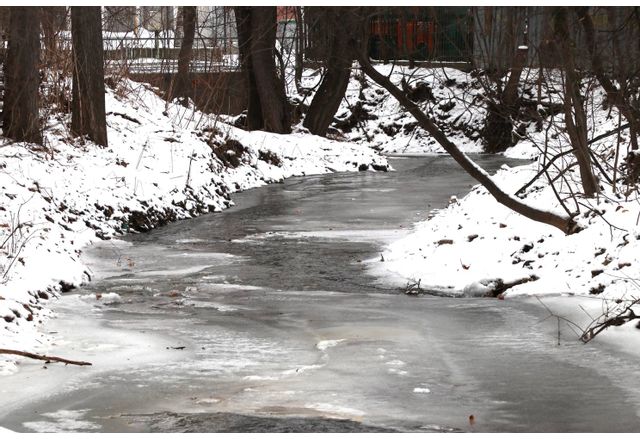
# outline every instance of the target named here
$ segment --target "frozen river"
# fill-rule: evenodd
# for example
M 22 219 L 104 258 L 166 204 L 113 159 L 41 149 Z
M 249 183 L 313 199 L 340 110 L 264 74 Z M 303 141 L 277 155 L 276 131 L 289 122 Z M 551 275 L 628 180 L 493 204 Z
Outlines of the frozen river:
M 403 236 L 415 221 L 425 218 L 430 209 L 444 205 L 451 194 L 465 194 L 472 183 L 448 157 L 403 158 L 390 160 L 397 172 L 337 174 L 299 178 L 235 195 L 237 206 L 227 211 L 169 225 L 147 234 L 129 236 L 125 243 L 102 242 L 88 253 L 95 276 L 94 282 L 65 296 L 55 306 L 58 317 L 48 325 L 57 341 L 52 353 L 95 363 L 89 368 L 29 363 L 16 375 L 0 378 L 0 426 L 19 431 L 374 431 L 640 431 L 640 372 L 635 358 L 597 341 L 584 346 L 566 329 L 558 346 L 556 325 L 534 301 L 404 296 L 397 288 L 369 275 L 367 260 L 378 259 L 385 243 Z M 496 169 L 499 158 L 481 158 L 482 165 Z

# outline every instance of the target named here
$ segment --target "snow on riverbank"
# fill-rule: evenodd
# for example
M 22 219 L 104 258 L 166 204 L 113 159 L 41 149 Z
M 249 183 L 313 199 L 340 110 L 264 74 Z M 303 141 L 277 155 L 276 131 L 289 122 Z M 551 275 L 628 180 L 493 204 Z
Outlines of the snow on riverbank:
M 500 278 L 507 282 L 535 275 L 539 280 L 514 286 L 506 294 L 588 294 L 604 291 L 616 297 L 634 294 L 640 298 L 640 291 L 634 280 L 639 278 L 637 256 L 640 246 L 640 229 L 637 225 L 639 210 L 637 200 L 620 204 L 622 208 L 616 211 L 618 204 L 610 203 L 604 197 L 598 207 L 612 226 L 599 217 L 581 218 L 581 223 L 588 227 L 579 233 L 568 236 L 550 226 L 534 222 L 497 203 L 485 189 L 476 186 L 468 195 L 459 200 L 453 198 L 449 206 L 434 213 L 432 219 L 416 224 L 412 234 L 390 245 L 384 253 L 384 262 L 372 262 L 375 271 L 384 277 L 392 276 L 396 284 L 420 280 L 423 288 L 431 287 L 454 294 L 482 295 L 490 290 L 481 284 L 483 280 Z M 538 170 L 535 166 L 505 167 L 493 178 L 503 187 L 515 190 L 527 182 Z M 548 208 L 556 203 L 550 189 L 527 197 L 527 203 Z
M 395 286 L 414 285 L 446 295 L 482 296 L 495 290 L 496 282 L 528 281 L 507 289 L 501 297 L 520 295 L 596 295 L 621 309 L 640 296 L 640 263 L 637 256 L 640 252 L 640 205 L 637 191 L 630 191 L 625 183 L 619 182 L 615 193 L 602 171 L 597 171 L 603 192 L 595 198 L 570 197 L 571 192 L 581 192 L 578 182 L 578 170 L 574 167 L 555 183 L 555 188 L 571 210 L 579 208 L 580 213 L 575 219 L 585 229 L 568 237 L 553 227 L 529 220 L 496 202 L 484 188 L 477 186 L 465 197 L 451 200 L 447 207 L 432 212 L 430 219 L 416 224 L 411 234 L 387 247 L 383 253 L 384 261 L 378 257 L 369 261 L 372 272 Z M 529 126 L 526 139 L 505 153 L 512 158 L 537 158 L 532 164 L 511 168 L 504 166 L 493 179 L 508 193 L 515 194 L 541 170 L 544 162 L 539 147 L 549 135 L 550 157 L 567 149 L 570 144 L 560 114 L 556 124 L 547 132 Z M 618 117 L 615 110 L 603 108 L 604 93 L 597 89 L 588 105 L 591 110 L 589 138 L 595 138 L 617 127 Z M 522 192 L 522 198 L 526 203 L 563 214 L 563 209 L 545 175 Z M 617 136 L 612 135 L 595 142 L 591 146 L 602 167 L 610 172 L 614 164 Z M 620 147 L 622 161 L 627 153 L 628 137 L 624 131 Z M 549 172 L 551 179 L 559 174 L 559 170 L 551 167 Z M 562 169 L 573 159 L 571 155 L 565 155 Z M 557 102 L 559 97 L 551 92 L 546 99 Z
M 482 152 L 481 133 L 486 112 L 482 105 L 482 88 L 480 83 L 469 73 L 452 68 L 420 68 L 410 69 L 406 66 L 388 64 L 374 66 L 378 71 L 387 76 L 400 87 L 408 91 L 411 99 L 419 105 L 421 109 L 431 116 L 445 133 L 466 152 Z M 337 121 L 331 126 L 335 129 L 330 134 L 345 138 L 352 142 L 369 146 L 386 154 L 445 153 L 439 144 L 418 126 L 414 118 L 400 106 L 396 100 L 383 88 L 369 79 L 362 80 L 359 72 L 356 68 L 350 79 L 346 94 L 336 115 Z M 320 71 L 308 69 L 303 77 L 303 86 L 313 88 L 321 77 Z M 310 104 L 313 94 L 310 94 L 305 103 Z M 293 95 L 296 90 L 289 90 Z
M 46 336 L 38 327 L 48 315 L 46 300 L 89 279 L 90 271 L 79 259 L 81 249 L 93 241 L 118 235 L 130 231 L 144 231 L 164 223 L 226 208 L 230 205 L 229 193 L 279 181 L 289 176 L 344 171 L 386 169 L 386 160 L 368 148 L 303 134 L 279 135 L 262 132 L 246 132 L 220 122 L 213 117 L 176 105 L 168 105 L 146 85 L 125 81 L 115 89 L 108 89 L 106 100 L 109 148 L 101 148 L 92 143 L 70 139 L 67 128 L 70 118 L 66 115 L 49 118 L 45 134 L 45 148 L 23 144 L 11 144 L 3 137 L 0 152 L 0 276 L 0 348 L 47 351 Z

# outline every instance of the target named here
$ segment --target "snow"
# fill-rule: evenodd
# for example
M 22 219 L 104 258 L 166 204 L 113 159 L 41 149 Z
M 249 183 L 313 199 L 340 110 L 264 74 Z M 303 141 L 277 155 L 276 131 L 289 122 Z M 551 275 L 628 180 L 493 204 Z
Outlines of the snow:
M 23 426 L 37 433 L 59 433 L 98 430 L 102 427 L 96 423 L 82 419 L 89 410 L 57 410 L 59 411 L 48 413 L 43 413 L 42 416 L 52 419 L 51 421 L 25 422 Z
M 44 147 L 11 142 L 1 137 L 0 162 L 0 277 L 0 336 L 3 348 L 40 351 L 47 349 L 50 338 L 40 326 L 51 315 L 45 300 L 89 280 L 92 272 L 79 257 L 84 247 L 101 239 L 110 239 L 131 231 L 144 231 L 164 223 L 224 209 L 232 205 L 229 194 L 275 182 L 291 176 L 387 167 L 386 160 L 367 147 L 305 134 L 281 135 L 258 131 L 246 132 L 220 121 L 218 117 L 162 100 L 153 87 L 122 79 L 116 86 L 107 88 L 106 102 L 109 148 L 103 148 L 83 139 L 72 139 L 68 130 L 71 115 L 53 113 L 48 116 Z M 240 142 L 244 151 L 234 157 L 239 161 L 237 167 L 225 166 L 215 153 L 224 154 L 224 147 L 233 141 Z M 6 356 L 0 358 L 0 371 L 6 373 L 14 367 L 1 360 L 15 360 Z M 121 260 L 121 266 L 136 264 L 130 260 Z M 115 300 L 115 296 L 103 295 L 102 300 Z
M 506 290 L 500 297 L 574 295 L 598 298 L 598 302 L 616 300 L 620 309 L 640 297 L 638 255 L 640 251 L 640 198 L 620 182 L 616 192 L 597 169 L 602 191 L 597 197 L 589 199 L 579 194 L 576 206 L 568 195 L 580 192 L 578 171 L 574 168 L 556 187 L 560 195 L 567 198 L 568 209 L 581 209 L 575 219 L 584 230 L 569 236 L 551 226 L 532 221 L 499 204 L 482 186 L 475 186 L 465 197 L 451 200 L 448 206 L 432 211 L 429 219 L 415 224 L 408 235 L 386 246 L 383 261 L 378 257 L 368 260 L 370 271 L 384 283 L 398 287 L 417 282 L 426 291 L 453 296 L 459 295 L 473 297 L 491 295 L 501 283 L 529 280 Z M 531 126 L 527 129 L 526 138 L 505 153 L 506 157 L 534 159 L 530 164 L 511 168 L 505 165 L 491 179 L 514 199 L 544 210 L 566 215 L 546 177 L 539 179 L 518 197 L 513 195 L 539 172 L 546 160 L 540 147 L 549 135 L 549 157 L 567 149 L 570 144 L 560 116 L 548 134 Z M 590 113 L 590 139 L 617 127 L 618 115 L 615 109 L 603 108 L 604 92 L 597 87 L 587 104 Z M 606 170 L 613 168 L 616 136 L 610 136 L 590 145 Z M 623 140 L 627 139 L 621 146 L 621 162 L 629 147 L 627 134 L 623 132 Z M 550 86 L 545 98 L 552 102 L 558 101 Z M 561 167 L 566 166 L 574 157 L 569 153 Z M 549 171 L 551 179 L 560 172 L 552 167 Z M 553 83 L 553 71 L 547 80 Z
M 334 347 L 343 342 L 347 340 L 345 339 L 337 339 L 335 340 L 325 340 L 319 341 L 316 345 L 317 349 L 324 351 L 331 347 Z
M 406 66 L 389 65 L 375 65 L 378 71 L 390 77 L 391 81 L 400 87 L 403 79 L 411 88 L 416 89 L 414 97 L 421 109 L 434 118 L 437 124 L 462 151 L 473 153 L 481 152 L 480 131 L 484 123 L 485 111 L 483 107 L 470 108 L 470 104 L 482 99 L 483 90 L 479 83 L 468 73 L 452 68 L 422 68 L 410 69 Z M 339 136 L 356 143 L 369 146 L 382 152 L 390 154 L 444 153 L 442 147 L 415 123 L 415 119 L 399 105 L 395 99 L 381 87 L 369 80 L 361 83 L 356 72 L 351 78 L 346 94 L 336 115 L 337 119 L 347 121 L 354 113 L 365 113 L 357 123 L 333 125 L 343 130 Z M 302 85 L 312 87 L 321 79 L 318 71 L 306 70 Z M 355 109 L 362 107 L 360 112 Z M 314 95 L 310 94 L 308 100 Z
M 413 389 L 413 392 L 416 393 L 427 394 L 431 392 L 430 389 L 422 387 L 417 387 Z

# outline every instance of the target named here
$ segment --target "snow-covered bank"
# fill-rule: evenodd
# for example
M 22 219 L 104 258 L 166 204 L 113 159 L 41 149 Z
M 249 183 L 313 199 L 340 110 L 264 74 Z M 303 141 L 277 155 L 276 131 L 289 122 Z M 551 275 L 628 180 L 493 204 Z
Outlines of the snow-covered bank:
M 483 187 L 477 186 L 467 195 L 460 199 L 452 198 L 448 206 L 432 212 L 428 220 L 415 224 L 413 233 L 385 248 L 383 262 L 379 257 L 369 261 L 372 272 L 395 286 L 413 285 L 447 295 L 482 296 L 504 288 L 496 288 L 498 283 L 518 283 L 499 296 L 563 294 L 593 296 L 603 299 L 611 317 L 640 297 L 640 274 L 638 256 L 640 249 L 640 208 L 637 185 L 624 180 L 625 166 L 620 167 L 629 151 L 628 131 L 622 130 L 620 139 L 614 134 L 619 122 L 617 110 L 607 106 L 605 93 L 598 86 L 590 85 L 591 89 L 587 103 L 589 111 L 589 139 L 596 139 L 590 146 L 593 152 L 594 170 L 600 182 L 601 193 L 593 198 L 584 198 L 574 157 L 569 153 L 571 143 L 565 130 L 562 114 L 545 119 L 545 130 L 530 124 L 526 129 L 525 138 L 504 154 L 511 158 L 535 158 L 531 164 L 512 168 L 505 166 L 493 178 L 509 194 L 517 194 L 527 204 L 564 214 L 565 209 L 580 213 L 574 218 L 584 230 L 568 236 L 553 227 L 532 221 L 499 204 Z M 550 85 L 545 91 L 545 102 L 561 103 L 560 88 Z M 541 171 L 546 163 L 559 154 L 558 166 L 550 166 L 546 174 Z M 552 71 L 546 81 L 551 84 L 558 78 Z M 541 177 L 528 184 L 540 171 Z M 617 174 L 616 186 L 610 184 Z
M 57 115 L 48 119 L 44 148 L 25 144 L 12 144 L 4 138 L 0 150 L 0 186 L 2 190 L 0 212 L 0 319 L 0 348 L 47 351 L 45 333 L 37 329 L 47 316 L 46 299 L 90 279 L 90 270 L 78 259 L 81 249 L 96 239 L 113 237 L 131 230 L 144 231 L 166 222 L 224 209 L 230 205 L 229 193 L 279 181 L 288 176 L 387 168 L 386 160 L 368 148 L 304 134 L 279 135 L 262 132 L 246 132 L 223 123 L 214 117 L 176 105 L 168 105 L 146 85 L 124 81 L 114 89 L 107 89 L 106 101 L 109 147 L 101 148 L 91 143 L 71 139 L 67 130 L 69 115 Z
M 387 76 L 400 87 L 407 91 L 411 99 L 420 105 L 421 109 L 431 116 L 452 141 L 457 144 L 466 152 L 482 152 L 481 131 L 483 127 L 486 110 L 484 109 L 481 84 L 472 74 L 452 68 L 414 68 L 389 64 L 375 66 L 378 71 Z M 336 115 L 336 121 L 333 125 L 335 135 L 346 138 L 351 142 L 369 146 L 382 152 L 392 154 L 445 153 L 439 144 L 425 132 L 385 89 L 368 79 L 362 80 L 358 69 L 351 78 L 344 98 Z M 319 71 L 306 70 L 305 86 L 313 87 L 320 77 Z
M 604 196 L 595 207 L 603 214 L 579 218 L 586 230 L 567 236 L 550 226 L 529 220 L 496 202 L 483 187 L 475 187 L 469 194 L 459 200 L 454 198 L 446 208 L 433 212 L 432 219 L 416 224 L 412 234 L 389 246 L 384 253 L 384 262 L 372 262 L 374 270 L 379 274 L 394 277 L 396 282 L 405 283 L 409 280 L 421 280 L 422 287 L 448 290 L 452 294 L 482 294 L 489 289 L 481 285 L 483 280 L 500 278 L 507 282 L 535 275 L 539 280 L 514 286 L 506 294 L 556 294 L 560 293 L 583 294 L 606 292 L 617 297 L 636 294 L 640 298 L 640 291 L 635 280 L 639 278 L 637 256 L 640 246 L 640 230 L 636 222 L 640 211 L 637 200 L 612 203 Z M 536 164 L 512 168 L 505 167 L 493 177 L 502 187 L 516 190 L 537 173 Z M 556 201 L 549 188 L 526 197 L 529 203 L 538 206 L 555 207 Z

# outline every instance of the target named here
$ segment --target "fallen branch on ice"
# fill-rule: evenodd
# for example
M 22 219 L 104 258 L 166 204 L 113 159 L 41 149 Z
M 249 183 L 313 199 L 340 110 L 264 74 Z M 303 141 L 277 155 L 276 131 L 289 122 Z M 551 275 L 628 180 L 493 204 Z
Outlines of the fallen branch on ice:
M 64 363 L 65 365 L 69 364 L 81 366 L 90 366 L 93 364 L 89 362 L 71 360 L 59 357 L 53 356 L 48 356 L 31 353 L 23 351 L 14 350 L 8 349 L 0 349 L 0 355 L 15 355 L 48 362 L 57 362 Z

